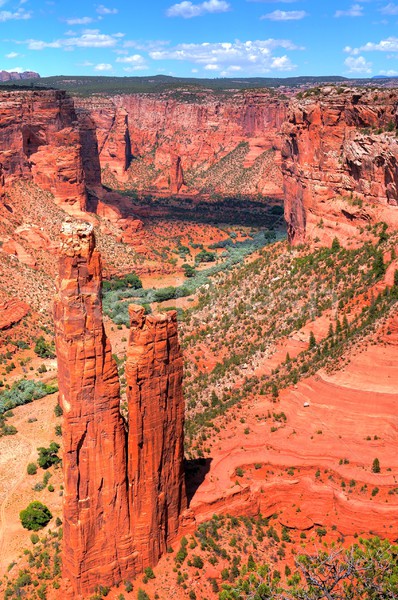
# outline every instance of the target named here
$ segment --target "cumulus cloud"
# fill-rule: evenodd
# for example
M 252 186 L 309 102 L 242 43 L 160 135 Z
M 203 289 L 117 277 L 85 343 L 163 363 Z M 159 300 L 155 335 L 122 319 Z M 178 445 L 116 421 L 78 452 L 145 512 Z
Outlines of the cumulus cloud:
M 389 70 L 382 70 L 378 73 L 381 75 L 389 76 L 390 77 L 394 77 L 398 76 L 398 71 L 391 69 Z
M 348 69 L 348 73 L 357 74 L 370 74 L 372 71 L 372 63 L 366 61 L 364 57 L 360 56 L 355 58 L 351 56 L 345 59 L 344 64 Z
M 4 10 L 0 11 L 0 22 L 4 22 L 12 20 L 23 20 L 30 19 L 32 15 L 31 12 L 26 11 L 22 8 L 21 8 L 16 11 L 13 12 Z
M 211 13 L 222 13 L 230 10 L 230 4 L 224 0 L 207 0 L 199 4 L 195 4 L 188 0 L 183 1 L 173 5 L 166 11 L 166 15 L 170 17 L 176 17 L 191 18 L 200 16 Z
M 388 4 L 380 9 L 380 12 L 385 15 L 398 15 L 398 5 L 391 3 Z
M 29 39 L 18 43 L 26 43 L 29 50 L 42 50 L 48 48 L 62 48 L 65 50 L 72 50 L 77 47 L 84 48 L 110 48 L 116 45 L 124 34 L 118 33 L 109 35 L 107 34 L 103 34 L 97 29 L 87 29 L 79 36 L 72 36 L 67 38 L 55 40 L 51 42 L 42 41 L 42 40 Z
M 13 59 L 18 57 L 19 55 L 20 57 L 20 54 L 16 52 L 11 52 L 5 55 L 5 57 L 9 59 Z
M 80 18 L 72 18 L 66 19 L 66 23 L 70 25 L 83 25 L 92 23 L 94 19 L 90 17 L 82 17 Z
M 97 71 L 108 71 L 112 70 L 112 65 L 108 63 L 102 63 L 98 64 L 93 68 Z
M 18 66 L 10 69 L 5 69 L 3 70 L 9 73 L 12 73 L 16 72 L 17 73 L 21 73 L 27 70 L 21 67 Z
M 357 55 L 361 52 L 377 51 L 386 52 L 391 52 L 393 53 L 398 52 L 398 38 L 393 36 L 392 36 L 380 41 L 376 43 L 372 42 L 368 42 L 364 45 L 360 47 L 356 48 L 351 47 L 347 45 L 344 49 L 345 52 L 353 55 Z
M 149 52 L 149 51 L 158 50 L 163 48 L 169 45 L 169 42 L 164 40 L 144 40 L 146 41 L 138 40 L 127 40 L 123 42 L 123 48 L 133 48 L 137 50 Z
M 307 16 L 307 14 L 304 10 L 298 11 L 290 11 L 276 10 L 272 12 L 264 15 L 259 18 L 262 19 L 268 19 L 274 21 L 283 21 L 296 20 L 300 20 Z
M 266 3 L 276 3 L 274 2 L 283 3 L 293 3 L 298 1 L 300 0 L 246 0 L 247 2 Z
M 103 5 L 99 5 L 96 10 L 97 13 L 101 15 L 105 15 L 116 14 L 118 13 L 118 9 L 114 8 L 110 8 L 106 7 Z
M 359 17 L 363 16 L 363 7 L 359 4 L 354 4 L 347 10 L 337 10 L 335 13 L 335 17 L 345 17 L 343 16 L 352 17 Z
M 129 72 L 137 71 L 142 70 L 146 70 L 148 67 L 145 59 L 142 55 L 138 54 L 127 56 L 120 56 L 116 58 L 116 62 L 125 64 L 124 71 Z
M 291 71 L 296 67 L 287 56 L 275 56 L 274 52 L 278 47 L 287 50 L 297 50 L 302 49 L 288 40 L 267 39 L 263 40 L 240 42 L 241 41 L 218 43 L 180 44 L 170 48 L 149 52 L 150 57 L 154 60 L 169 60 L 188 61 L 210 70 L 220 69 L 223 73 L 234 70 L 241 70 L 246 73 L 267 73 L 273 70 Z M 216 65 L 210 69 L 209 65 Z

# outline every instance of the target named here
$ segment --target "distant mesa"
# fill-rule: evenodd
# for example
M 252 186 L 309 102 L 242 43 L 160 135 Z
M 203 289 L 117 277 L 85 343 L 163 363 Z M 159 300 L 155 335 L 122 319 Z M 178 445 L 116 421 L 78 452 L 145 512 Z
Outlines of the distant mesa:
M 32 71 L 25 71 L 21 73 L 19 72 L 10 72 L 3 70 L 0 73 L 0 80 L 1 82 L 17 80 L 36 79 L 40 78 L 40 74 L 36 72 Z

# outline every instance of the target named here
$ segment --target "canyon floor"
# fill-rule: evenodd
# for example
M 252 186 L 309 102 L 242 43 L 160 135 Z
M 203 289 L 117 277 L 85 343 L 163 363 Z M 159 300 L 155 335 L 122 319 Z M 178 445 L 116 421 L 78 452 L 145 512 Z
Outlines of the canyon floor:
M 145 225 L 127 244 L 116 237 L 112 226 L 98 219 L 99 246 L 103 254 L 107 286 L 104 291 L 105 325 L 118 363 L 122 392 L 125 384 L 124 365 L 127 336 L 126 311 L 128 302 L 141 302 L 153 311 L 177 308 L 185 365 L 186 432 L 186 476 L 190 506 L 182 522 L 181 537 L 155 568 L 132 582 L 125 582 L 116 590 L 99 590 L 92 598 L 136 598 L 140 589 L 151 598 L 218 598 L 223 586 L 234 586 L 251 559 L 259 570 L 265 563 L 285 581 L 296 571 L 296 555 L 349 546 L 361 537 L 379 536 L 394 541 L 398 536 L 397 438 L 398 328 L 395 279 L 397 235 L 380 225 L 370 226 L 357 237 L 328 249 L 306 245 L 291 249 L 283 238 L 278 201 L 274 199 L 263 209 L 265 222 L 255 228 L 245 207 L 222 223 L 218 214 L 208 223 L 175 213 L 168 200 L 158 204 L 155 217 L 137 202 L 132 209 Z M 18 431 L 0 438 L 0 590 L 22 591 L 26 598 L 60 598 L 68 586 L 60 580 L 57 555 L 62 536 L 62 470 L 55 466 L 28 476 L 27 465 L 37 460 L 37 448 L 62 440 L 57 434 L 63 418 L 55 415 L 56 392 L 6 412 L 6 425 Z M 0 370 L 4 390 L 25 377 L 53 385 L 57 375 L 55 359 L 33 351 L 41 335 L 51 355 L 52 334 L 50 307 L 56 258 L 37 246 L 37 238 L 24 248 L 41 268 L 19 264 L 10 289 L 31 306 L 29 314 L 1 333 L 3 345 Z M 33 499 L 48 505 L 54 518 L 36 539 L 20 525 L 19 513 Z M 5 256 L 0 276 L 4 289 L 13 261 Z M 124 277 L 135 270 L 144 288 L 132 289 Z M 15 200 L 22 209 L 28 197 L 23 189 Z M 50 217 L 57 225 L 63 215 L 55 207 Z M 273 221 L 276 229 L 264 236 L 265 225 Z M 33 289 L 22 288 L 28 273 Z M 56 244 L 55 224 L 48 234 Z M 187 263 L 196 273 L 187 278 Z M 379 461 L 380 471 L 374 468 L 375 458 Z

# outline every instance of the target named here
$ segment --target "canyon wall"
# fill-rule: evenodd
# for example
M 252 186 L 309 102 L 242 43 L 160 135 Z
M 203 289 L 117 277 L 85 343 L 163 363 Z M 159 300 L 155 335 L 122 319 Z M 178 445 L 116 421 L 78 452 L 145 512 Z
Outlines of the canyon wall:
M 2 132 L 0 143 L 0 158 L 1 188 L 2 192 L 15 181 L 24 178 L 32 181 L 53 194 L 55 202 L 72 215 L 86 209 L 86 192 L 79 131 L 73 100 L 65 92 L 49 90 L 45 91 L 0 91 L 0 124 Z
M 78 115 L 89 113 L 96 125 L 101 168 L 118 183 L 125 183 L 138 189 L 164 192 L 193 191 L 204 188 L 223 193 L 279 193 L 282 185 L 280 170 L 280 130 L 286 114 L 287 100 L 268 90 L 240 92 L 233 91 L 217 94 L 209 91 L 180 91 L 158 94 L 136 94 L 83 99 L 75 98 Z M 224 161 L 224 172 L 238 168 L 242 171 L 239 188 L 234 181 L 225 181 L 225 175 L 214 172 L 214 167 Z M 240 148 L 239 156 L 227 156 Z
M 324 87 L 313 93 L 308 92 L 291 100 L 286 121 L 282 128 L 284 139 L 282 151 L 285 205 L 285 213 L 290 241 L 297 244 L 308 238 L 318 238 L 327 244 L 336 233 L 344 238 L 352 234 L 352 225 L 364 225 L 372 221 L 383 220 L 398 226 L 398 173 L 397 169 L 398 143 L 396 135 L 398 94 L 395 90 L 378 90 Z
M 64 412 L 63 434 L 64 516 L 63 572 L 76 594 L 93 592 L 96 585 L 112 586 L 127 578 L 131 578 L 148 566 L 153 566 L 177 535 L 180 515 L 186 504 L 183 464 L 183 438 L 184 406 L 182 394 L 182 356 L 178 342 L 176 313 L 145 317 L 140 307 L 131 307 L 132 328 L 127 354 L 126 372 L 129 410 L 128 433 L 120 412 L 120 389 L 117 369 L 103 325 L 101 299 L 101 258 L 96 248 L 92 225 L 69 221 L 62 227 L 58 287 L 54 310 L 60 403 Z

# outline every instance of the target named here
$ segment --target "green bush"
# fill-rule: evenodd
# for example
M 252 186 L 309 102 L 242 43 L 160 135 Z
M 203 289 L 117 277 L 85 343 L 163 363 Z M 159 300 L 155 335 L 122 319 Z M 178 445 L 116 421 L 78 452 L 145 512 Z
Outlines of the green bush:
M 29 463 L 27 466 L 27 473 L 30 475 L 35 475 L 37 472 L 37 467 L 36 463 Z
M 59 417 L 63 415 L 63 411 L 62 407 L 58 404 L 57 404 L 54 409 L 54 413 L 56 417 Z
M 0 415 L 17 406 L 32 402 L 34 400 L 39 399 L 49 394 L 56 392 L 58 388 L 55 386 L 47 385 L 40 381 L 28 380 L 21 380 L 17 381 L 12 385 L 11 389 L 0 392 Z
M 46 469 L 53 465 L 58 464 L 62 460 L 58 457 L 58 453 L 60 445 L 54 442 L 51 442 L 48 448 L 41 447 L 37 448 L 39 454 L 38 457 L 38 463 L 41 468 Z
M 52 515 L 49 509 L 45 505 L 38 501 L 34 501 L 28 505 L 28 507 L 20 512 L 20 518 L 22 526 L 26 529 L 30 530 L 37 531 L 41 529 L 47 525 L 52 518 Z
M 140 279 L 137 274 L 133 272 L 123 277 L 115 278 L 108 281 L 103 281 L 103 287 L 104 291 L 110 291 L 122 289 L 126 288 L 137 289 L 142 289 L 142 283 Z
M 55 358 L 55 347 L 53 343 L 46 342 L 43 336 L 40 336 L 36 341 L 35 348 L 34 346 L 34 351 L 39 357 L 44 358 Z

